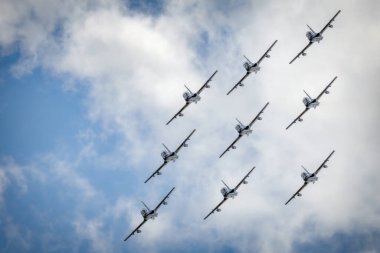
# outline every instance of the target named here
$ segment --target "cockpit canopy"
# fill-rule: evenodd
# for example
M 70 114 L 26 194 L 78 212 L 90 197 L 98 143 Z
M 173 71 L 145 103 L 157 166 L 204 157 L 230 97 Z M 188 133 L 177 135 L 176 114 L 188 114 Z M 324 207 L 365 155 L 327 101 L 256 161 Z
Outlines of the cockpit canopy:
M 302 172 L 301 175 L 301 176 L 305 181 L 309 176 L 306 172 Z
M 250 67 L 251 67 L 250 63 L 246 62 L 243 64 L 243 65 L 246 70 L 249 71 Z
M 224 186 L 221 190 L 222 195 L 225 196 L 227 195 L 228 191 Z
M 145 218 L 147 216 L 148 212 L 146 209 L 142 209 L 141 211 L 141 215 Z
M 304 105 L 307 106 L 311 103 L 311 99 L 307 97 L 304 97 L 303 100 Z
M 169 154 L 168 153 L 167 151 L 163 151 L 161 154 L 161 155 L 163 159 L 167 158 Z
M 239 124 L 235 126 L 235 128 L 239 134 L 242 130 L 242 126 Z
M 188 92 L 184 92 L 183 94 L 183 98 L 186 100 L 188 100 L 191 96 L 192 95 Z

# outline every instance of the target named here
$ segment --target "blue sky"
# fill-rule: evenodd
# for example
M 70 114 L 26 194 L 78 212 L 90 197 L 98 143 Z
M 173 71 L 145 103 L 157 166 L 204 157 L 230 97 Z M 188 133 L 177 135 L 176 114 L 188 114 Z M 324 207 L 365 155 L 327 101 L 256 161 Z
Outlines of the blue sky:
M 63 1 L 59 3 L 9 0 L 1 2 L 0 44 L 0 252 L 327 252 L 379 252 L 380 207 L 378 166 L 378 98 L 380 27 L 378 16 L 380 5 L 375 1 L 355 2 L 323 1 L 316 7 L 308 1 L 189 1 L 185 2 L 167 1 Z M 302 108 L 302 89 L 316 95 L 335 74 L 338 79 L 319 107 L 286 132 L 284 128 Z M 328 169 L 322 171 L 318 182 L 305 189 L 304 195 L 285 207 L 284 202 L 301 184 L 301 164 L 313 171 L 333 148 L 337 150 Z M 339 8 L 342 12 L 321 43 L 310 48 L 307 55 L 288 67 L 288 62 L 305 44 L 306 23 L 318 30 Z M 246 79 L 244 87 L 228 98 L 224 93 L 244 74 L 242 54 L 247 55 L 252 61 L 256 60 L 275 39 L 279 40 L 270 57 L 263 62 L 261 72 Z M 211 216 L 206 222 L 203 218 L 220 200 L 221 179 L 233 186 L 254 164 L 256 168 L 247 185 L 241 188 L 237 198 L 226 203 L 222 212 Z M 240 141 L 236 150 L 219 159 L 219 155 L 235 136 L 235 117 L 247 123 L 267 101 L 271 102 L 260 121 L 254 126 L 254 133 Z M 144 185 L 144 181 L 161 163 L 162 142 L 173 150 L 194 127 L 196 132 L 177 162 L 164 167 L 163 175 Z M 198 104 L 186 109 L 185 116 L 166 126 L 166 122 L 183 104 L 184 83 L 195 91 L 217 68 L 218 72 Z M 176 187 L 167 205 L 161 208 L 157 219 L 144 225 L 143 232 L 123 242 L 124 237 L 141 221 L 141 200 L 153 208 L 172 186 Z

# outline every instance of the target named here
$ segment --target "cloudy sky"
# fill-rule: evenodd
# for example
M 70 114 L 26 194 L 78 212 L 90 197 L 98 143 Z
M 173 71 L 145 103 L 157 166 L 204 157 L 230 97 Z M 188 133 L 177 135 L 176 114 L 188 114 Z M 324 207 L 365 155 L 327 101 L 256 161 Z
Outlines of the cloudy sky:
M 70 0 L 60 1 L 38 0 L 1 0 L 0 8 L 0 252 L 346 252 L 380 252 L 380 185 L 379 162 L 380 32 L 380 2 L 372 0 L 358 1 L 260 1 L 198 1 Z M 162 170 L 163 174 L 144 185 L 145 180 L 161 163 L 162 142 L 174 149 L 192 129 L 197 129 L 190 141 L 188 148 L 181 150 L 179 159 Z M 216 69 L 218 72 L 198 104 L 187 107 L 184 117 L 173 121 L 169 126 L 164 125 L 184 103 L 182 96 L 185 84 L 195 92 Z M 142 200 L 153 208 L 173 186 L 177 187 L 166 206 L 161 207 L 157 220 L 147 222 L 140 233 L 126 242 L 122 241 L 141 221 Z M 225 203 L 221 211 L 203 222 L 203 218 L 221 199 L 221 178 L 232 187 L 255 165 L 248 184 L 240 188 L 238 197 Z M 334 23 L 334 28 L 326 30 L 323 41 L 309 48 L 308 55 L 289 65 L 289 61 L 306 45 L 307 24 L 317 31 L 339 10 L 343 10 Z M 332 150 L 336 151 L 327 168 L 320 171 L 318 183 L 304 188 L 303 195 L 284 207 L 285 201 L 302 185 L 301 164 L 313 172 Z M 235 149 L 220 159 L 218 157 L 237 135 L 235 117 L 247 124 L 266 103 L 270 103 L 263 115 L 263 120 L 255 123 L 252 136 L 242 138 Z M 303 89 L 315 97 L 334 77 L 338 76 L 328 95 L 322 97 L 320 106 L 306 114 L 302 123 L 297 123 L 285 132 L 285 128 L 303 109 Z M 270 58 L 263 61 L 261 71 L 248 77 L 243 87 L 226 96 L 227 91 L 245 74 L 243 53 L 255 62 L 277 38 Z

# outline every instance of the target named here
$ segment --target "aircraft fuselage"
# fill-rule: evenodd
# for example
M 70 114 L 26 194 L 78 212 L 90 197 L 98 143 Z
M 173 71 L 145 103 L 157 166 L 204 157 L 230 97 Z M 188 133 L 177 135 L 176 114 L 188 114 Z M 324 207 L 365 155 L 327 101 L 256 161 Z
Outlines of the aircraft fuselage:
M 246 127 L 242 129 L 239 134 L 242 135 L 247 135 L 247 136 L 252 133 L 252 130 L 248 127 Z
M 178 159 L 178 155 L 177 154 L 173 152 L 173 154 L 172 152 L 169 156 L 165 157 L 165 159 L 164 160 L 168 162 L 172 161 L 176 161 L 174 160 Z
M 225 196 L 227 198 L 233 198 L 238 195 L 238 192 L 233 189 L 229 191 Z
M 319 178 L 315 175 L 313 174 L 308 174 L 305 172 L 304 171 L 301 175 L 301 176 L 305 182 L 312 183 L 310 182 L 315 183 L 318 179 Z
M 192 102 L 196 103 L 201 100 L 201 97 L 199 95 L 195 94 L 193 94 L 193 95 L 189 97 L 186 101 L 190 103 L 194 103 Z
M 319 43 L 323 38 L 323 37 L 320 33 L 316 33 L 309 31 L 306 34 L 306 36 L 310 42 L 317 42 Z
M 313 108 L 315 109 L 318 105 L 319 107 L 319 102 L 315 99 L 310 99 L 309 97 L 305 97 L 303 100 L 304 105 L 308 108 Z
M 151 212 L 147 214 L 144 218 L 145 220 L 154 219 L 158 216 L 158 213 L 153 210 Z

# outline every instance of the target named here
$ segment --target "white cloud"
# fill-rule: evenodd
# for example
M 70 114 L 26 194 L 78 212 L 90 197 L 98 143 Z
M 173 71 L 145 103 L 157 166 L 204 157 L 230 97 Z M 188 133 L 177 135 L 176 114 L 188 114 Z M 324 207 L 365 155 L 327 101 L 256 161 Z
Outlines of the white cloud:
M 243 2 L 241 6 L 230 3 L 173 2 L 169 1 L 163 14 L 153 18 L 128 11 L 115 1 L 94 9 L 84 5 L 72 16 L 66 16 L 69 8 L 63 10 L 61 16 L 65 18 L 61 41 L 57 44 L 50 34 L 56 21 L 53 17 L 42 21 L 42 26 L 33 29 L 26 25 L 21 26 L 30 39 L 21 39 L 30 55 L 36 54 L 37 63 L 59 74 L 67 74 L 75 79 L 87 81 L 89 93 L 86 102 L 89 118 L 95 122 L 101 122 L 106 132 L 120 134 L 124 139 L 115 157 L 106 158 L 119 160 L 123 150 L 130 166 L 125 173 L 138 173 L 143 179 L 160 164 L 160 141 L 174 148 L 192 128 L 197 128 L 188 149 L 182 150 L 178 161 L 165 167 L 161 176 L 148 185 L 138 184 L 149 202 L 155 203 L 171 185 L 177 186 L 170 205 L 161 210 L 159 225 L 151 223 L 141 236 L 149 240 L 136 239 L 136 243 L 152 249 L 159 241 L 168 242 L 194 240 L 217 248 L 218 240 L 228 241 L 232 247 L 245 251 L 255 248 L 262 252 L 291 252 L 293 241 L 307 241 L 318 235 L 327 237 L 339 231 L 347 232 L 379 227 L 379 200 L 377 183 L 380 179 L 377 169 L 379 111 L 378 95 L 379 37 L 378 5 L 375 1 L 357 2 L 320 2 L 317 7 L 306 1 Z M 222 213 L 214 215 L 206 223 L 201 219 L 221 198 L 219 191 L 221 178 L 234 185 L 253 165 L 257 166 L 248 185 L 241 188 L 238 198 L 225 204 Z M 218 156 L 236 135 L 233 129 L 235 116 L 247 123 L 268 100 L 270 103 L 261 122 L 255 123 L 253 135 L 240 141 L 237 149 L 218 160 Z M 328 169 L 321 171 L 319 183 L 307 187 L 302 198 L 294 200 L 285 208 L 284 203 L 302 183 L 299 177 L 301 163 L 313 171 L 332 149 L 336 150 Z M 284 128 L 303 108 L 301 101 L 303 88 L 315 96 L 335 75 L 339 76 L 328 96 L 323 97 L 319 109 L 308 112 L 303 123 L 298 123 L 286 132 Z M 327 30 L 323 41 L 309 49 L 308 55 L 289 65 L 290 60 L 306 43 L 305 22 L 318 29 L 339 9 L 343 9 L 332 30 Z M 279 40 L 272 52 L 272 57 L 263 62 L 261 72 L 246 79 L 246 85 L 227 97 L 224 93 L 244 74 L 242 53 L 256 60 L 275 39 Z M 197 105 L 191 105 L 185 112 L 185 117 L 176 120 L 169 126 L 164 125 L 182 104 L 183 82 L 195 90 L 216 70 L 220 70 Z M 99 194 L 87 179 L 81 176 L 65 162 L 58 162 L 54 170 L 67 186 L 79 189 L 85 196 L 93 198 Z M 97 252 L 107 251 L 109 245 L 103 240 L 97 241 L 103 234 L 105 216 L 99 215 L 99 220 L 80 220 L 75 223 L 77 233 L 88 236 Z M 119 202 L 109 212 L 118 219 L 124 211 L 131 218 L 130 227 L 138 221 L 139 214 L 132 217 L 129 213 L 138 210 L 130 201 L 137 196 L 120 194 Z M 82 154 L 88 157 L 103 157 L 89 144 Z M 9 46 L 18 35 L 7 34 L 0 41 L 2 45 Z M 0 22 L 10 30 L 14 31 L 13 21 Z M 208 56 L 199 55 L 199 46 L 207 47 Z M 45 53 L 36 48 L 44 48 L 46 42 L 49 50 Z M 208 33 L 208 41 L 202 41 L 201 35 Z M 17 14 L 15 21 L 26 14 Z M 40 38 L 49 38 L 47 42 Z
M 10 185 L 17 185 L 21 192 L 22 193 L 26 193 L 28 189 L 28 187 L 25 176 L 23 170 L 19 165 L 15 164 L 14 160 L 10 157 L 3 157 L 0 166 L 0 202 L 1 204 L 4 200 L 4 196 L 5 192 Z

